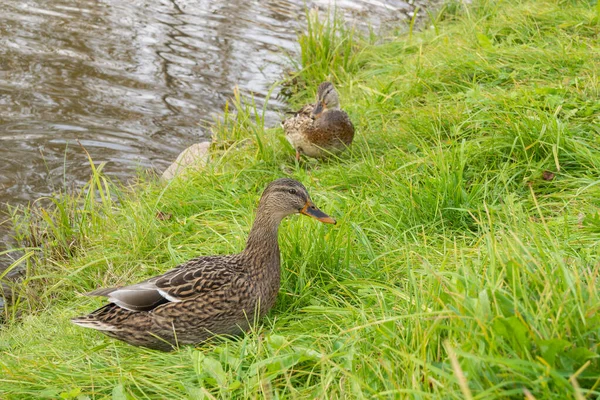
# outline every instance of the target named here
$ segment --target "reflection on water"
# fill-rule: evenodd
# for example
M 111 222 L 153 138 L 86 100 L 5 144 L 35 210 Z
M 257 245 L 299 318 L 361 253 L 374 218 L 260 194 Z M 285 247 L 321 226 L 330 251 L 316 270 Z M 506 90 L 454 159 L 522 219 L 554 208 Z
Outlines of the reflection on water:
M 87 160 L 76 139 L 87 149 L 96 163 L 107 162 L 105 170 L 113 177 L 124 178 L 132 175 L 137 168 L 152 168 L 162 171 L 179 152 L 205 135 L 201 123 L 220 111 L 236 84 L 245 93 L 254 93 L 260 105 L 271 84 L 279 78 L 286 64 L 285 54 L 296 52 L 296 35 L 304 17 L 305 0 L 8 0 L 0 0 L 0 203 L 22 203 L 86 181 L 89 175 Z M 366 22 L 406 19 L 413 7 L 399 0 L 343 0 L 337 2 L 337 8 Z M 269 123 L 274 124 L 279 118 L 275 111 L 283 106 L 274 99 L 269 102 L 272 109 L 267 115 Z M 307 3 L 328 9 L 329 1 Z
M 97 162 L 108 162 L 107 171 L 114 176 L 126 177 L 139 167 L 164 168 L 184 147 L 198 140 L 204 134 L 199 124 L 220 110 L 235 84 L 239 83 L 245 91 L 263 95 L 271 82 L 277 79 L 281 69 L 281 53 L 293 50 L 294 30 L 290 22 L 296 19 L 302 9 L 286 2 L 208 1 L 159 1 L 35 0 L 17 1 L 9 0 L 1 4 L 0 45 L 4 53 L 0 60 L 0 202 L 25 200 L 52 193 L 66 181 L 85 180 L 89 173 L 84 154 L 76 142 L 78 138 Z

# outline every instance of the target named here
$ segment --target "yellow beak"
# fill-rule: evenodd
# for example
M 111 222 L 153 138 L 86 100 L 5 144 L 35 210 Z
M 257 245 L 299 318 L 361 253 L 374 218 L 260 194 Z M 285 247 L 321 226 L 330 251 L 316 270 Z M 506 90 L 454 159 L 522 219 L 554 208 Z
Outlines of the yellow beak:
M 300 211 L 300 213 L 308 216 L 318 220 L 323 223 L 336 224 L 335 219 L 326 214 L 320 210 L 309 200 L 308 200 L 304 206 Z

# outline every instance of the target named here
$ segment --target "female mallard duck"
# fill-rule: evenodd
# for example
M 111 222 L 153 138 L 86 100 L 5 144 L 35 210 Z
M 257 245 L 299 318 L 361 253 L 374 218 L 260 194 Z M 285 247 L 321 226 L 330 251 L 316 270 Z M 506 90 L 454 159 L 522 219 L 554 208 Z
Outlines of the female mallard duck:
M 231 255 L 203 256 L 191 260 L 163 274 L 133 285 L 117 288 L 100 289 L 88 294 L 92 296 L 106 296 L 111 303 L 87 315 L 72 320 L 75 324 L 99 330 L 108 335 L 133 345 L 168 351 L 181 344 L 197 344 L 217 334 L 234 335 L 247 330 L 255 318 L 264 316 L 275 302 L 280 286 L 280 253 L 278 243 L 278 227 L 283 218 L 292 214 L 301 213 L 325 223 L 335 224 L 335 220 L 315 207 L 305 187 L 295 180 L 285 178 L 274 181 L 267 186 L 259 202 L 255 220 L 242 253 Z
M 323 82 L 318 86 L 316 103 L 306 105 L 292 117 L 283 122 L 283 127 L 288 140 L 296 150 L 296 159 L 299 160 L 301 153 L 311 157 L 318 158 L 341 152 L 351 144 L 354 136 L 354 128 L 347 113 L 340 109 L 338 93 L 331 82 Z

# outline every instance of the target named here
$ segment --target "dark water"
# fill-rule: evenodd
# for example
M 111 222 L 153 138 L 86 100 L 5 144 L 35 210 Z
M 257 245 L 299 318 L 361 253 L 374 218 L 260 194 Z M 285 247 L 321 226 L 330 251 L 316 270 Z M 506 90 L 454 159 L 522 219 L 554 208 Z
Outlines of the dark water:
M 329 1 L 272 0 L 0 0 L 0 204 L 21 204 L 48 195 L 64 187 L 75 187 L 88 180 L 90 168 L 84 153 L 77 140 L 87 149 L 95 163 L 107 162 L 105 170 L 110 176 L 125 180 L 141 168 L 163 171 L 181 150 L 207 136 L 202 126 L 220 112 L 236 84 L 244 94 L 253 94 L 261 105 L 272 83 L 278 80 L 289 63 L 285 55 L 297 53 L 296 34 L 303 26 L 305 4 L 327 10 L 330 5 Z M 377 26 L 405 20 L 412 15 L 415 6 L 401 1 L 341 0 L 336 5 L 350 21 Z M 268 124 L 276 124 L 280 117 L 278 111 L 285 105 L 272 98 L 267 116 Z M 0 237 L 6 237 L 5 223 L 0 228 Z

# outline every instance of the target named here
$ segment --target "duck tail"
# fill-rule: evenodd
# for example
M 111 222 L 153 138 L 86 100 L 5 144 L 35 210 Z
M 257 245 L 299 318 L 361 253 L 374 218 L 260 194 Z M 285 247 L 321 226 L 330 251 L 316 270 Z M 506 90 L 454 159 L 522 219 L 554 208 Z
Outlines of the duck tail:
M 104 321 L 99 317 L 105 312 L 111 310 L 109 309 L 115 306 L 111 303 L 87 315 L 70 319 L 71 322 L 82 327 L 94 329 L 102 331 L 113 331 L 118 329 L 113 325 Z
M 81 316 L 83 317 L 71 318 L 71 322 L 75 324 L 85 328 L 89 328 L 102 331 L 112 331 L 117 329 L 113 326 L 105 323 L 94 319 L 89 316 Z

